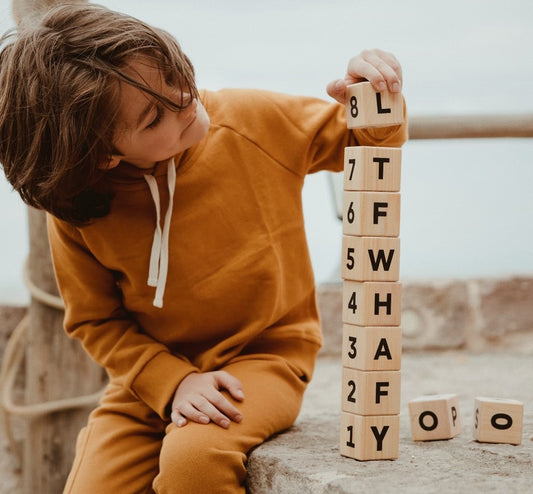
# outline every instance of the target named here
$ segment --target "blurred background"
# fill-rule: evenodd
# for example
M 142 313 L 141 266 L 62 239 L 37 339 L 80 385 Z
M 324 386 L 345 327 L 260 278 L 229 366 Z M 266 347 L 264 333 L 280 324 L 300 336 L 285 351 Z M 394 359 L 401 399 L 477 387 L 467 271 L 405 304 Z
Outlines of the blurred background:
M 411 115 L 453 114 L 533 113 L 533 53 L 531 39 L 533 3 L 526 0 L 425 0 L 386 0 L 272 1 L 261 3 L 248 0 L 207 1 L 146 0 L 110 0 L 97 2 L 138 17 L 173 33 L 195 65 L 199 87 L 213 89 L 228 87 L 251 87 L 328 98 L 324 88 L 329 81 L 344 76 L 348 59 L 365 48 L 378 47 L 395 53 L 404 68 L 404 93 Z M 533 139 L 483 139 L 477 140 L 409 141 L 403 149 L 401 239 L 401 276 L 403 280 L 496 277 L 533 274 Z M 340 281 L 339 269 L 342 228 L 336 214 L 330 183 L 324 172 L 309 177 L 304 190 L 306 225 L 317 282 Z M 2 176 L 0 180 L 0 305 L 28 303 L 28 296 L 22 281 L 22 265 L 28 253 L 26 209 Z M 10 0 L 0 0 L 0 31 L 13 27 Z

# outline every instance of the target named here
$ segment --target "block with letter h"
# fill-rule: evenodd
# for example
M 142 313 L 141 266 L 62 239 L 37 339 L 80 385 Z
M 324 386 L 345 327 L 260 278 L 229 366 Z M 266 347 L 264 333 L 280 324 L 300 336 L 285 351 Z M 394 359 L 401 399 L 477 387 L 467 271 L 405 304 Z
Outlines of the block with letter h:
M 341 410 L 340 455 L 363 461 L 393 459 L 398 458 L 401 373 L 401 285 L 399 281 L 399 266 L 400 244 L 399 238 L 401 149 L 393 148 L 356 146 L 345 148 L 344 171 L 342 266 L 343 290 L 343 338 L 342 349 L 343 361 Z M 349 128 L 371 127 L 401 123 L 403 111 L 402 96 L 375 92 L 369 83 L 360 83 L 348 87 L 347 119 Z

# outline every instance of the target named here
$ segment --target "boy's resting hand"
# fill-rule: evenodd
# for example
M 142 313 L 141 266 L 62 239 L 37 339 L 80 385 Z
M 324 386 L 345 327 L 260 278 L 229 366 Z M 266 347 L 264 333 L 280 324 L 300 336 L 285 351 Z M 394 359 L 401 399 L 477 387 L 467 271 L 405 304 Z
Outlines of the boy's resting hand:
M 387 89 L 392 92 L 400 92 L 402 83 L 402 72 L 401 65 L 393 54 L 378 49 L 364 50 L 358 55 L 350 59 L 345 78 L 336 80 L 329 83 L 327 87 L 327 93 L 341 104 L 346 104 L 345 94 L 346 86 L 366 80 L 370 82 L 376 91 L 382 91 Z
M 227 390 L 235 400 L 240 401 L 244 399 L 241 381 L 224 371 L 215 371 L 203 373 L 194 373 L 185 377 L 179 385 L 175 393 L 172 404 L 171 419 L 176 425 L 180 427 L 186 424 L 188 420 L 202 424 L 214 423 L 224 428 L 229 428 L 230 421 L 239 422 L 243 419 L 238 409 L 219 391 L 223 389 Z

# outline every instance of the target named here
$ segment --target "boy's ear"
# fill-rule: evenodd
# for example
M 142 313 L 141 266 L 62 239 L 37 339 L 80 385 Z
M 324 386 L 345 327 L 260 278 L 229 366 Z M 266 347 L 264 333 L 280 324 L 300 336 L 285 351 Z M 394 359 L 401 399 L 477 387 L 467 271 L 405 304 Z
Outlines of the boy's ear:
M 99 167 L 101 169 L 105 170 L 109 170 L 118 166 L 123 157 L 120 155 L 113 154 L 109 159 L 107 162 L 102 163 Z

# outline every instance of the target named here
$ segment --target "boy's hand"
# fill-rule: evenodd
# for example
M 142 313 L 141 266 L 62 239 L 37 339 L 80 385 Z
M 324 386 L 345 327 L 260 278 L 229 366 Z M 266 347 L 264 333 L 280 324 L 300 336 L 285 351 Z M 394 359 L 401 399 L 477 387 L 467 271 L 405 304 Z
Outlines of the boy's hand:
M 365 50 L 349 60 L 347 72 L 345 78 L 330 82 L 327 87 L 327 93 L 341 104 L 346 104 L 345 94 L 346 86 L 366 80 L 370 82 L 376 91 L 382 91 L 388 88 L 389 92 L 400 92 L 402 83 L 402 72 L 401 65 L 393 54 L 377 49 Z
M 244 398 L 241 381 L 224 371 L 215 371 L 203 373 L 194 373 L 185 377 L 176 390 L 172 404 L 171 421 L 181 428 L 189 420 L 202 424 L 213 422 L 224 428 L 229 428 L 230 421 L 239 422 L 243 419 L 238 409 L 220 392 L 221 388 L 227 390 L 234 399 L 241 402 Z

